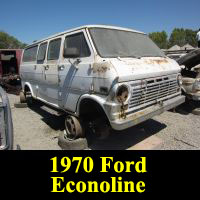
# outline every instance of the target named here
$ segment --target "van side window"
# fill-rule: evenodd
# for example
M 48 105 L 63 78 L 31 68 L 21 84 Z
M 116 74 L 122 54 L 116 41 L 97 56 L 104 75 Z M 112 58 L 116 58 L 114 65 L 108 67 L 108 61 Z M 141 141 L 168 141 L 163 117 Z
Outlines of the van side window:
M 58 39 L 50 41 L 48 51 L 48 55 L 47 59 L 50 60 L 58 60 L 59 56 L 61 43 L 61 39 Z
M 37 57 L 37 61 L 44 61 L 45 59 L 46 51 L 47 47 L 47 43 L 44 43 L 40 45 Z
M 70 48 L 76 48 L 78 49 L 80 53 L 80 57 L 89 57 L 91 54 L 87 43 L 83 33 L 80 33 L 72 35 L 66 37 L 65 42 L 65 47 L 64 47 L 65 49 Z
M 23 62 L 32 62 L 36 60 L 36 57 L 38 46 L 33 46 L 35 47 L 31 47 L 24 50 L 23 58 Z

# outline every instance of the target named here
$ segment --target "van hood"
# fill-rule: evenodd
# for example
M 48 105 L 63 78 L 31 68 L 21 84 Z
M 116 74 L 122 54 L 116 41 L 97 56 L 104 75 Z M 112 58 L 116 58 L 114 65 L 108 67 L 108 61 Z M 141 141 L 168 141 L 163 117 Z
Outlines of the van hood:
M 181 68 L 180 67 L 176 61 L 169 58 L 161 57 L 144 57 L 139 59 L 135 58 L 115 58 L 111 60 L 111 62 L 115 69 L 119 77 L 117 82 L 122 82 L 134 80 L 147 78 L 161 76 L 172 74 L 180 72 Z

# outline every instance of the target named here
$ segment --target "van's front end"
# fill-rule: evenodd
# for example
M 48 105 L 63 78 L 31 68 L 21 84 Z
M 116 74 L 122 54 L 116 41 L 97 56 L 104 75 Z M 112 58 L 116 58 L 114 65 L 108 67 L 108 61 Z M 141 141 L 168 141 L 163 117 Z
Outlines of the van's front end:
M 118 130 L 122 130 L 133 126 L 173 108 L 185 102 L 185 97 L 181 95 L 181 90 L 182 78 L 180 72 L 181 68 L 174 60 L 167 58 L 164 54 L 149 38 L 146 34 L 126 29 L 94 27 L 89 29 L 89 33 L 96 52 L 95 62 L 93 66 L 94 77 L 93 86 L 94 93 L 101 94 L 102 101 L 100 101 L 110 123 L 113 129 Z M 103 92 L 106 95 L 103 97 Z

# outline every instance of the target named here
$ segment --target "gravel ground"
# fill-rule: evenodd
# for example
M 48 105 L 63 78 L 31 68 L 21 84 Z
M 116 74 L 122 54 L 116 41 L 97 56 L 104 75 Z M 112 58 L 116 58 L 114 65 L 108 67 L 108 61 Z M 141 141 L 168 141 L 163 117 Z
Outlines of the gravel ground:
M 89 149 L 130 149 L 147 139 L 150 138 L 148 142 L 152 143 L 150 149 L 172 150 L 185 149 L 194 149 L 192 150 L 200 149 L 200 116 L 193 115 L 191 111 L 193 107 L 191 103 L 186 103 L 176 109 L 175 113 L 171 111 L 166 112 L 159 116 L 157 116 L 135 127 L 125 130 L 121 132 L 113 131 L 109 137 L 103 140 L 97 140 L 92 137 L 88 136 Z M 58 134 L 64 130 L 64 121 L 63 117 L 55 115 L 55 113 L 43 106 L 35 106 L 31 108 L 15 108 L 13 103 L 18 102 L 19 98 L 20 97 L 10 94 L 8 96 L 10 101 L 13 119 L 14 131 L 14 149 L 18 144 L 23 149 L 34 149 L 57 150 L 61 149 L 58 145 Z M 161 140 L 160 144 L 154 144 L 155 138 Z

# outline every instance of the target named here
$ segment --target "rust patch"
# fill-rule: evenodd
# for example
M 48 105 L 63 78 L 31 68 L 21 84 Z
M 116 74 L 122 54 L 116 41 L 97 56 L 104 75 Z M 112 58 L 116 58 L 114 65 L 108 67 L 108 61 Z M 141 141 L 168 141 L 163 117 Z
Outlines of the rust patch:
M 108 62 L 104 62 L 100 63 L 94 63 L 93 66 L 93 71 L 94 73 L 98 73 L 101 74 L 102 73 L 103 74 L 107 72 L 109 69 L 110 71 L 110 63 Z
M 155 60 L 151 59 L 153 60 L 144 60 L 145 63 L 150 64 L 159 64 L 160 65 L 169 63 L 168 60 L 164 59 L 160 60 Z

